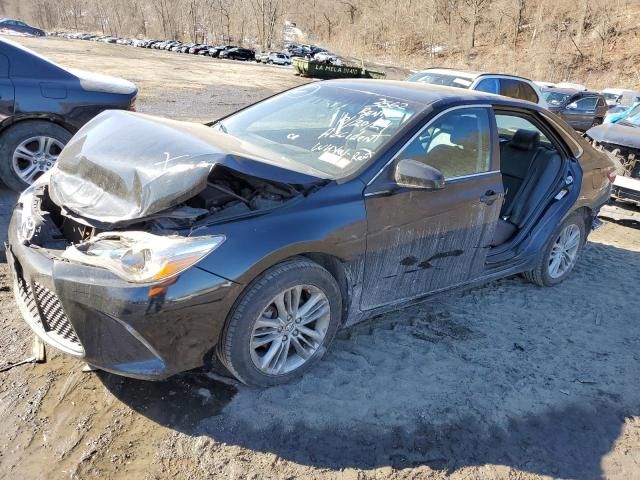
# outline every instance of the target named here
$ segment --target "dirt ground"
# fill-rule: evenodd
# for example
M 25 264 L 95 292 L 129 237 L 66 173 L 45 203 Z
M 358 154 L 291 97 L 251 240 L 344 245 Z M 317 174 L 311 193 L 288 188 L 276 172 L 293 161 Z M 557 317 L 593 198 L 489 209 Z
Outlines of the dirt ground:
M 0 478 L 157 479 L 259 478 L 288 479 L 439 479 L 640 478 L 640 321 L 638 291 L 640 280 L 640 223 L 630 220 L 608 221 L 592 235 L 572 276 L 554 289 L 537 288 L 516 276 L 389 314 L 341 332 L 323 361 L 303 378 L 289 385 L 259 391 L 233 384 L 206 370 L 192 371 L 158 383 L 131 380 L 100 372 L 83 373 L 80 362 L 47 349 L 48 363 L 18 366 L 0 374 Z M 173 117 L 207 120 L 264 96 L 301 82 L 290 70 L 80 41 L 21 39 L 27 45 L 67 65 L 124 76 L 140 86 L 139 110 Z M 0 264 L 0 367 L 28 357 L 32 336 L 15 308 L 6 264 Z

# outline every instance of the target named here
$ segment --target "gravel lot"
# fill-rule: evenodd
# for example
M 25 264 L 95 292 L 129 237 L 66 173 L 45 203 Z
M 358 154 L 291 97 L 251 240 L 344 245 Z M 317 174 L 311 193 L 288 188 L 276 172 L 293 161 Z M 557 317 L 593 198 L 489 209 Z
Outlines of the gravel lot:
M 210 371 L 194 371 L 157 383 L 129 380 L 101 372 L 83 373 L 81 363 L 48 349 L 48 363 L 18 366 L 0 375 L 0 478 L 116 478 L 139 479 L 181 478 L 437 479 L 640 478 L 640 389 L 636 386 L 640 364 L 640 321 L 638 294 L 640 275 L 640 228 L 636 218 L 608 222 L 592 236 L 571 278 L 554 289 L 537 288 L 516 276 L 389 314 L 341 332 L 326 357 L 311 373 L 293 384 L 261 391 L 231 384 Z M 290 70 L 111 45 L 55 39 L 20 39 L 24 44 L 66 65 L 123 76 L 140 86 L 139 111 L 198 121 L 210 120 L 243 105 L 301 82 Z M 15 308 L 6 264 L 0 264 L 0 366 L 28 357 L 32 336 Z M 0 189 L 0 233 L 4 231 L 13 196 Z

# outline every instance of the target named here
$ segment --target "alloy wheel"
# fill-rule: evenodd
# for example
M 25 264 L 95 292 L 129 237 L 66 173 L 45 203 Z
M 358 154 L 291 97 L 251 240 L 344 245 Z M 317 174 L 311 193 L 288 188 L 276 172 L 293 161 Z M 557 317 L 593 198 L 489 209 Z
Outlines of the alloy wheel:
M 580 228 L 573 223 L 568 225 L 561 231 L 554 244 L 550 253 L 548 269 L 550 277 L 556 279 L 562 276 L 570 270 L 574 265 L 576 261 L 581 239 L 581 235 Z
M 323 344 L 330 321 L 330 307 L 328 298 L 319 288 L 308 285 L 299 285 L 283 291 L 273 298 L 254 323 L 250 343 L 251 357 L 255 366 L 262 372 L 269 375 L 284 375 L 302 366 L 314 355 Z
M 57 160 L 60 153 L 64 147 L 63 143 L 56 139 L 48 136 L 35 136 L 25 140 L 18 145 L 13 154 L 12 163 L 15 172 L 18 177 L 27 184 L 31 184 L 40 175 L 52 168 Z

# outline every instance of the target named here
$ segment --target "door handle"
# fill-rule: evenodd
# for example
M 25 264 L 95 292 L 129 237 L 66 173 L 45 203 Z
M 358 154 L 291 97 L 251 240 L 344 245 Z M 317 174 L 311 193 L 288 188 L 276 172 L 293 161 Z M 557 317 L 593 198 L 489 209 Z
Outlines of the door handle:
M 480 197 L 480 201 L 488 205 L 492 205 L 495 201 L 498 195 L 496 192 L 492 190 L 488 190 L 485 194 Z

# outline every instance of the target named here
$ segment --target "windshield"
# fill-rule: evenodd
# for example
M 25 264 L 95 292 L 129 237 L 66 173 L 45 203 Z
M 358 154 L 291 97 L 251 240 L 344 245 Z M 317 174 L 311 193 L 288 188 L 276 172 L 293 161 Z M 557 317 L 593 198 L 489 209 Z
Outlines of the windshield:
M 273 97 L 239 112 L 212 126 L 218 130 L 251 144 L 266 152 L 270 160 L 289 165 L 293 162 L 300 165 L 300 171 L 307 173 L 311 170 L 315 175 L 335 179 L 347 177 L 360 169 L 393 138 L 400 128 L 416 114 L 423 105 L 374 93 L 327 85 L 313 84 L 297 88 Z
M 640 105 L 638 105 L 632 109 L 619 123 L 620 124 L 628 125 L 629 126 L 640 127 Z
M 570 99 L 571 95 L 569 94 L 551 91 L 544 91 L 543 95 L 545 99 L 550 106 L 558 106 L 563 105 Z
M 423 72 L 418 72 L 418 73 L 411 75 L 408 80 L 436 85 L 447 86 L 462 88 L 468 88 L 472 85 L 472 80 L 454 75 L 450 75 L 437 73 Z
M 610 93 L 603 93 L 603 97 L 604 96 L 606 100 L 618 100 L 616 99 L 620 96 L 618 94 Z

